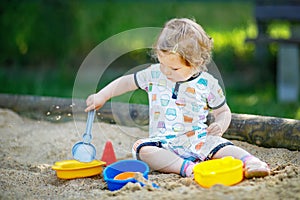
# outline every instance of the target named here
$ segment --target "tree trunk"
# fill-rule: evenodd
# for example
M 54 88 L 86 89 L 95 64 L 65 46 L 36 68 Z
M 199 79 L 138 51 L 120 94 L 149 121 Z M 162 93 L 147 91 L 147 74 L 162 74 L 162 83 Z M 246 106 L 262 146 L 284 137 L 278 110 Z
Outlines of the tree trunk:
M 300 150 L 300 121 L 298 120 L 272 117 L 243 114 L 233 114 L 231 123 L 224 135 L 225 138 L 244 141 L 264 147 L 285 148 L 292 150 Z M 73 120 L 86 120 L 87 115 L 84 111 L 85 105 L 85 101 L 82 99 L 76 99 L 49 97 L 22 95 L 18 95 L 0 94 L 0 108 L 6 108 L 14 111 L 21 115 L 38 120 L 45 120 L 53 122 L 61 122 Z M 148 106 L 146 105 L 131 104 L 112 102 L 107 102 L 101 109 L 97 111 L 97 119 L 100 121 L 134 127 L 147 128 L 148 122 Z M 209 123 L 214 120 L 210 114 L 207 122 Z

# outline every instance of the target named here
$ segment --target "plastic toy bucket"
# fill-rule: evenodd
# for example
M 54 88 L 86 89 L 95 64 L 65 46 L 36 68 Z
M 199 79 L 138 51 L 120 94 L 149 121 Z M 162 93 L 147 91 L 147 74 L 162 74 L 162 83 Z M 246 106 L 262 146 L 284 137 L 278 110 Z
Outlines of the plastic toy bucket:
M 127 172 L 138 172 L 142 173 L 144 178 L 148 180 L 149 167 L 145 162 L 138 160 L 122 160 L 114 163 L 108 166 L 104 169 L 103 174 L 104 179 L 106 182 L 109 190 L 112 191 L 120 189 L 124 186 L 129 182 L 130 182 L 134 183 L 139 182 L 133 178 L 128 177 L 127 179 L 123 180 L 119 180 L 115 179 L 116 176 L 122 173 Z
M 99 174 L 101 174 L 103 170 L 103 165 L 105 165 L 105 162 L 97 160 L 93 160 L 92 162 L 86 163 L 80 162 L 76 160 L 64 160 L 62 161 L 55 162 L 55 163 L 52 167 L 52 169 L 56 171 L 57 177 L 63 179 L 70 179 L 87 177 L 92 176 Z
M 195 165 L 193 169 L 194 171 L 194 177 L 196 182 L 203 187 L 208 188 L 216 184 L 220 184 L 228 186 L 238 183 L 243 180 L 243 164 L 241 160 L 235 159 L 232 157 L 228 156 L 220 159 L 217 159 L 201 162 Z

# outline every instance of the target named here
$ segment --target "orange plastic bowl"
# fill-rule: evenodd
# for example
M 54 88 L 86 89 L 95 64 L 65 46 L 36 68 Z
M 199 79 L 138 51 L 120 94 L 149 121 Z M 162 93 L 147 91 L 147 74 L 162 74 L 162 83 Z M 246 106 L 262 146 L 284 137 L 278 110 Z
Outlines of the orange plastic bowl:
M 203 187 L 208 188 L 216 184 L 220 184 L 228 186 L 236 184 L 243 180 L 243 163 L 241 160 L 235 159 L 232 157 L 228 156 L 220 159 L 217 159 L 206 161 L 196 164 L 194 168 L 193 167 L 195 181 L 200 185 Z
M 134 178 L 134 177 L 136 173 L 137 172 L 124 172 L 122 173 L 121 173 L 115 176 L 114 179 L 117 180 L 124 180 L 132 178 Z

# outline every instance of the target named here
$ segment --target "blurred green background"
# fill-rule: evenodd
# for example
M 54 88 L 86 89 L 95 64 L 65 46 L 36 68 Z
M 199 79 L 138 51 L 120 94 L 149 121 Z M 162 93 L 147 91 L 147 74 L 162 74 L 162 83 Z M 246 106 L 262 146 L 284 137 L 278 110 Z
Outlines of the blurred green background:
M 279 103 L 276 98 L 276 59 L 277 45 L 270 45 L 270 52 L 263 65 L 256 61 L 254 57 L 255 45 L 243 42 L 246 37 L 255 37 L 257 33 L 255 21 L 253 14 L 254 1 L 247 0 L 191 1 L 132 1 L 111 1 L 97 1 L 93 0 L 81 1 L 51 0 L 36 1 L 32 0 L 10 1 L 0 1 L 0 82 L 1 86 L 0 93 L 23 94 L 62 97 L 72 97 L 73 86 L 77 71 L 83 61 L 90 51 L 103 41 L 112 36 L 126 30 L 143 27 L 162 27 L 167 20 L 176 17 L 183 17 L 194 18 L 208 33 L 214 39 L 215 45 L 213 58 L 222 75 L 226 89 L 227 101 L 233 112 L 282 117 L 300 119 L 300 109 L 299 102 L 293 103 Z M 111 65 L 104 78 L 99 83 L 99 89 L 112 80 L 126 72 L 133 66 L 147 62 L 154 62 L 149 54 L 149 49 L 130 52 L 120 57 Z M 273 37 L 289 38 L 289 23 L 275 22 L 269 29 L 269 34 Z M 119 101 L 125 101 L 130 95 L 130 103 L 147 103 L 145 92 L 138 91 L 133 94 L 128 94 L 114 100 Z

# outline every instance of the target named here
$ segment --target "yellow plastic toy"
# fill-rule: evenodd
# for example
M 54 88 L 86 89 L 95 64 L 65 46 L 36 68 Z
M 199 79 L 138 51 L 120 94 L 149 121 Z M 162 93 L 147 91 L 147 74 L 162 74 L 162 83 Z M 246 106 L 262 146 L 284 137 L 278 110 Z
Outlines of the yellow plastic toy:
M 105 165 L 105 162 L 97 160 L 93 160 L 92 162 L 85 163 L 87 162 L 80 162 L 76 160 L 65 160 L 56 162 L 55 163 L 52 167 L 52 169 L 56 171 L 57 177 L 63 179 L 70 179 L 87 177 L 94 176 L 94 175 L 101 174 L 103 170 L 103 165 Z
M 220 184 L 228 186 L 236 184 L 243 180 L 243 163 L 241 160 L 235 159 L 232 157 L 228 156 L 220 159 L 217 159 L 201 162 L 195 165 L 193 169 L 194 173 L 194 177 L 196 182 L 203 187 L 208 188 L 216 184 Z

